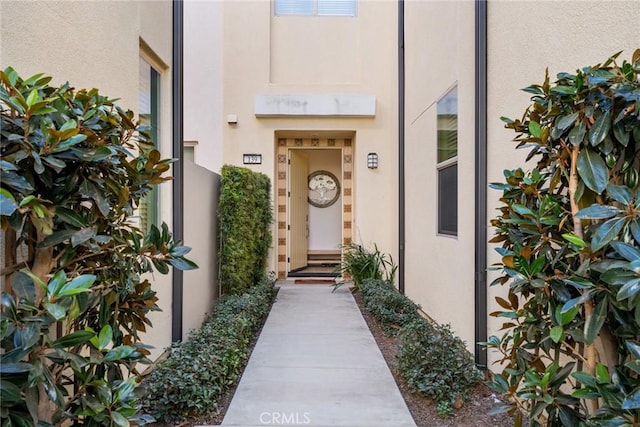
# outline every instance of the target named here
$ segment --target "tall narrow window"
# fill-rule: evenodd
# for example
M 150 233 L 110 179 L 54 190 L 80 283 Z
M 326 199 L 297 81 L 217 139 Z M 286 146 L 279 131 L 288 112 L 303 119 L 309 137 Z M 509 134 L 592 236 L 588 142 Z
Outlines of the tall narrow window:
M 437 103 L 437 142 L 438 208 L 438 234 L 457 236 L 458 230 L 457 224 L 458 220 L 458 171 L 457 167 L 458 153 L 458 133 L 457 129 L 458 111 L 457 86 L 445 94 Z
M 356 16 L 356 0 L 275 0 L 275 15 L 280 16 L 286 15 L 321 16 Z
M 140 119 L 142 125 L 150 128 L 149 132 L 154 145 L 146 150 L 150 151 L 158 147 L 160 134 L 159 133 L 159 116 L 160 94 L 160 73 L 144 59 L 140 57 L 139 64 L 139 100 L 138 111 Z M 142 230 L 148 230 L 152 224 L 157 224 L 158 220 L 158 188 L 154 186 L 152 191 L 145 196 L 140 205 L 140 225 Z

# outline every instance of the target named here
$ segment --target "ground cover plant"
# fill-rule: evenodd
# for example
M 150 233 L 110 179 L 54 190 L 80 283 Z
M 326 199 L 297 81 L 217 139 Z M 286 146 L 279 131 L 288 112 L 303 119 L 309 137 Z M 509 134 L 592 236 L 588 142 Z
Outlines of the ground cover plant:
M 504 335 L 491 337 L 487 345 L 501 354 L 502 372 L 495 375 L 491 385 L 512 402 L 504 409 L 515 415 L 518 426 L 527 415 L 532 426 L 579 425 L 640 426 L 640 204 L 638 181 L 640 166 L 640 50 L 635 50 L 630 61 L 619 62 L 619 53 L 597 65 L 585 67 L 573 73 L 560 72 L 554 82 L 546 75 L 543 82 L 523 89 L 532 94 L 531 103 L 520 120 L 503 119 L 516 134 L 517 148 L 529 149 L 528 159 L 536 162 L 529 172 L 519 169 L 505 171 L 505 181 L 491 186 L 502 191 L 500 215 L 491 222 L 497 231 L 491 242 L 502 244 L 497 250 L 503 259 L 496 268 L 502 273 L 492 284 L 508 286 L 506 298 L 496 298 L 501 309 L 491 314 L 504 319 Z
M 149 138 L 148 129 L 138 126 L 132 112 L 123 110 L 96 90 L 76 90 L 66 83 L 58 87 L 48 85 L 52 78 L 39 75 L 24 79 L 12 68 L 0 72 L 0 219 L 6 245 L 0 335 L 3 352 L 0 356 L 0 414 L 3 426 L 47 426 L 51 425 L 122 426 L 145 423 L 145 417 L 139 416 L 136 390 L 139 380 L 137 364 L 145 361 L 148 352 L 139 335 L 152 325 L 147 316 L 150 311 L 158 310 L 156 293 L 143 274 L 155 270 L 165 275 L 170 268 L 189 269 L 196 266 L 185 257 L 189 249 L 174 241 L 166 224 L 142 231 L 131 218 L 153 186 L 169 179 L 165 176 L 171 160 L 162 160 Z
M 232 294 L 223 296 L 212 315 L 203 323 L 202 327 L 192 332 L 187 341 L 173 345 L 166 360 L 159 362 L 145 382 L 145 410 L 160 421 L 172 423 L 181 421 L 187 418 L 213 414 L 218 411 L 218 401 L 228 393 L 229 389 L 237 380 L 247 362 L 249 342 L 265 320 L 275 296 L 274 278 L 262 278 L 260 283 L 249 288 L 247 292 L 241 295 Z

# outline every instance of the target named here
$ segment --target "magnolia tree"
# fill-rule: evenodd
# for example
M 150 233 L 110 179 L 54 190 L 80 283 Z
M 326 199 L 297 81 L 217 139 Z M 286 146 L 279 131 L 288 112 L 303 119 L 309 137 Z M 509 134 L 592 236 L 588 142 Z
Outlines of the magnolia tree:
M 95 90 L 76 90 L 65 84 L 59 87 L 48 86 L 50 78 L 37 75 L 24 80 L 12 68 L 0 72 L 1 155 L 0 166 L 0 218 L 5 240 L 5 260 L 0 333 L 2 344 L 0 379 L 2 425 L 33 426 L 72 424 L 122 426 L 145 423 L 145 419 L 138 416 L 135 390 L 140 378 L 135 366 L 150 354 L 138 335 L 152 325 L 146 315 L 157 309 L 155 292 L 144 274 L 156 270 L 165 275 L 171 266 L 181 269 L 196 268 L 185 256 L 189 249 L 174 241 L 166 225 L 143 232 L 131 218 L 153 186 L 169 179 L 162 175 L 169 170 L 170 160 L 161 160 L 159 152 L 153 149 L 147 130 L 137 125 L 132 112 L 123 110 Z
M 640 50 L 636 50 L 630 62 L 618 63 L 618 53 L 602 64 L 583 68 L 573 73 L 560 73 L 552 84 L 547 74 L 543 83 L 524 88 L 533 97 L 522 118 L 517 120 L 503 118 L 508 128 L 516 132 L 517 147 L 530 149 L 527 159 L 537 162 L 529 172 L 519 169 L 505 171 L 505 182 L 491 185 L 502 191 L 500 215 L 491 221 L 497 233 L 491 241 L 500 244 L 501 263 L 497 267 L 503 274 L 493 282 L 508 287 L 508 297 L 496 299 L 501 309 L 492 315 L 505 319 L 503 335 L 491 337 L 487 344 L 501 353 L 502 372 L 494 376 L 492 386 L 512 400 L 505 409 L 516 415 L 517 425 L 527 416 L 532 425 L 640 425 L 640 202 L 638 182 L 640 167 Z

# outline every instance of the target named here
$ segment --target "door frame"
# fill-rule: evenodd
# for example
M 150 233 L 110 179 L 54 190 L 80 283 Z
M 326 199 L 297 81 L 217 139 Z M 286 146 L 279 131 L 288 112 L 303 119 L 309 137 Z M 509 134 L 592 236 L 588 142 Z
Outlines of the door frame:
M 334 136 L 330 134 L 319 136 L 314 135 L 310 132 L 306 133 L 300 132 L 294 135 L 290 132 L 276 133 L 276 156 L 277 160 L 276 171 L 276 185 L 277 259 L 277 278 L 286 279 L 289 272 L 288 255 L 289 251 L 288 232 L 289 220 L 288 216 L 289 202 L 287 195 L 288 153 L 289 149 L 303 149 L 307 150 L 320 149 L 341 149 L 342 155 L 342 174 L 341 178 L 342 204 L 342 244 L 350 244 L 352 240 L 353 220 L 354 216 L 353 203 L 353 143 L 355 132 L 342 132 Z

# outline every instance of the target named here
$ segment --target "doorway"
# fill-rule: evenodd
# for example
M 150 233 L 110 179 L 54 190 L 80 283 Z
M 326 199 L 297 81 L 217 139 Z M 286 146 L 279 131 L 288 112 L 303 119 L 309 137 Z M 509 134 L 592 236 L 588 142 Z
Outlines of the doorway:
M 307 138 L 285 137 L 277 137 L 277 212 L 278 234 L 277 260 L 278 278 L 321 276 L 335 276 L 335 268 L 341 261 L 341 246 L 352 241 L 352 221 L 353 207 L 352 182 L 353 132 L 349 132 L 349 137 L 311 137 Z

